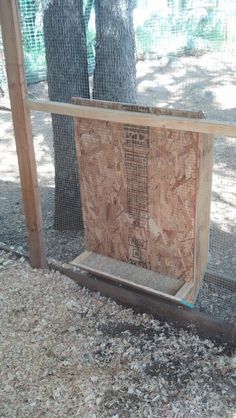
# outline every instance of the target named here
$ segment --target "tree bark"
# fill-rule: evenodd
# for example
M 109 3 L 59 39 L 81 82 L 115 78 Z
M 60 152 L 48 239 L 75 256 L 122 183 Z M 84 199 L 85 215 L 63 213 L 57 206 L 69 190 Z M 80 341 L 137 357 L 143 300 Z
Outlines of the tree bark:
M 86 38 L 83 11 L 83 0 L 52 0 L 44 13 L 44 30 L 47 70 L 48 92 L 50 100 L 62 102 L 71 102 L 71 98 L 74 96 L 89 98 L 89 84 L 87 58 Z M 55 199 L 54 228 L 61 230 L 69 229 L 77 230 L 82 228 L 82 215 L 79 182 L 79 177 L 75 145 L 74 134 L 73 119 L 69 117 L 57 115 L 52 115 L 52 121 L 54 145 L 55 177 Z
M 96 61 L 94 73 L 93 98 L 95 99 L 124 102 L 129 103 L 135 103 L 137 98 L 136 93 L 136 75 L 135 52 L 135 40 L 133 24 L 133 14 L 134 0 L 95 0 L 96 26 Z

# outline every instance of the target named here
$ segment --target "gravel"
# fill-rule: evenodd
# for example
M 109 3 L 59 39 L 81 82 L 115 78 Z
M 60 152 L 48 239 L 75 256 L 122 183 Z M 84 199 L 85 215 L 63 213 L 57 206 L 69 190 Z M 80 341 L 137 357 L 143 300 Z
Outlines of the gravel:
M 187 331 L 177 330 L 145 314 L 136 314 L 130 309 L 124 308 L 97 293 L 92 293 L 57 272 L 32 269 L 23 257 L 17 260 L 13 254 L 0 251 L 1 352 L 0 389 L 1 417 L 56 417 L 111 418 L 163 417 L 174 418 L 234 417 L 236 412 L 235 392 L 236 388 L 236 357 L 232 347 L 215 345 L 208 339 L 203 340 Z

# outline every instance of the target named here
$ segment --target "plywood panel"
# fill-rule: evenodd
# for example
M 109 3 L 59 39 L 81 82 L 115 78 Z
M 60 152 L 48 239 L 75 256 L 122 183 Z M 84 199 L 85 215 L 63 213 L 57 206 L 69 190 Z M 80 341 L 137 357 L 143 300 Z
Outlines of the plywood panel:
M 150 249 L 151 256 L 153 260 L 155 271 L 162 271 L 163 274 L 168 274 L 174 277 L 182 277 L 185 281 L 189 281 L 193 280 L 194 268 L 194 215 L 196 203 L 196 182 L 197 172 L 198 134 L 176 131 L 156 129 L 152 131 L 150 146 L 150 155 L 149 160 L 151 179 L 149 186 L 149 198 L 150 202 L 149 207 Z M 158 258 L 156 255 L 156 249 L 158 243 Z
M 194 283 L 195 275 L 198 279 L 201 275 L 203 262 L 195 266 L 196 259 L 195 255 L 197 224 L 202 216 L 197 216 L 197 210 L 201 211 L 199 202 L 200 194 L 198 189 L 204 185 L 199 179 L 199 174 L 209 162 L 207 156 L 203 162 L 200 143 L 206 139 L 197 133 L 128 125 L 79 118 L 75 120 L 76 126 L 76 143 L 81 175 L 81 188 L 86 241 L 86 246 L 88 250 L 158 272 L 167 277 L 171 277 Z M 173 111 L 104 102 L 75 99 L 74 103 L 117 109 L 124 109 L 148 113 L 156 113 L 188 117 L 200 117 L 201 113 Z M 206 238 L 208 233 L 206 223 L 202 227 Z M 206 211 L 210 210 L 207 203 Z
M 112 278 L 117 281 L 125 280 L 129 284 L 136 286 L 146 287 L 159 292 L 174 296 L 183 286 L 184 282 L 178 279 L 170 278 L 159 274 L 150 270 L 117 260 L 113 258 L 100 255 L 96 253 L 86 251 L 74 260 L 70 263 L 95 274 L 96 272 L 105 277 Z

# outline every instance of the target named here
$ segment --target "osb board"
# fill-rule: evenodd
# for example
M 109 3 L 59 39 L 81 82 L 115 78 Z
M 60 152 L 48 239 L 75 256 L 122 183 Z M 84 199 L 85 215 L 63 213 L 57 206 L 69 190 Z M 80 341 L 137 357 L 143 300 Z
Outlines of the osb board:
M 91 252 L 86 251 L 70 263 L 93 273 L 97 272 L 100 275 L 107 277 L 114 278 L 118 280 L 122 279 L 126 281 L 130 284 L 134 284 L 135 286 L 146 287 L 153 290 L 174 296 L 180 289 L 184 285 L 183 281 L 174 278 L 164 277 L 160 274 L 147 269 L 123 262 L 110 257 L 104 256 Z
M 198 178 L 201 161 L 200 143 L 202 139 L 201 135 L 195 133 L 156 128 L 142 127 L 78 118 L 76 122 L 76 144 L 81 176 L 81 188 L 86 244 L 88 250 L 134 264 L 160 273 L 165 276 L 194 282 L 194 276 L 198 278 L 202 275 L 195 269 L 200 268 L 195 259 L 197 210 L 200 182 Z M 74 99 L 74 103 L 112 108 L 178 116 L 201 117 L 202 113 L 174 111 L 105 102 L 89 101 L 82 99 Z M 206 158 L 204 164 L 208 164 Z
M 196 221 L 195 225 L 196 229 L 195 233 L 196 239 L 195 264 L 196 268 L 195 277 L 195 293 L 197 293 L 199 289 L 199 284 L 205 272 L 208 259 L 210 217 L 211 195 L 213 164 L 213 136 L 202 134 L 199 144 L 199 169 L 198 180 L 199 184 L 197 185 L 198 195 L 196 213 Z
M 189 111 L 173 109 L 169 109 L 156 107 L 142 106 L 134 104 L 120 103 L 106 101 L 87 99 L 80 98 L 74 97 L 72 100 L 74 104 L 85 106 L 97 107 L 101 108 L 119 110 L 124 110 L 137 112 L 144 113 L 167 116 L 181 117 L 190 118 L 203 118 L 203 111 Z

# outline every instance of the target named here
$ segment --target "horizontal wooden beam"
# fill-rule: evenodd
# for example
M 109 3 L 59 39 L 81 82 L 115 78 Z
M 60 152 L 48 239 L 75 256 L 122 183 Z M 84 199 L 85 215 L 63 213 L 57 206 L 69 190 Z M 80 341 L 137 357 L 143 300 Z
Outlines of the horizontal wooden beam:
M 222 320 L 218 320 L 210 316 L 195 309 L 191 309 L 187 307 L 175 304 L 171 301 L 148 293 L 143 290 L 132 288 L 126 284 L 116 283 L 112 282 L 107 278 L 96 275 L 96 277 L 82 270 L 78 269 L 68 264 L 63 264 L 53 261 L 49 262 L 49 268 L 58 271 L 72 279 L 81 286 L 100 293 L 105 296 L 111 298 L 121 304 L 132 307 L 136 311 L 149 313 L 161 320 L 166 321 L 174 325 L 178 328 L 188 329 L 202 337 L 207 337 L 221 344 L 226 343 L 232 346 L 232 351 L 236 341 L 236 326 L 227 322 Z
M 30 110 L 76 117 L 114 122 L 119 123 L 124 123 L 141 126 L 146 126 L 187 131 L 217 135 L 223 135 L 236 137 L 236 123 L 204 119 L 198 119 L 158 115 L 129 111 L 125 111 L 93 107 L 83 106 L 60 102 L 25 99 L 25 106 Z

